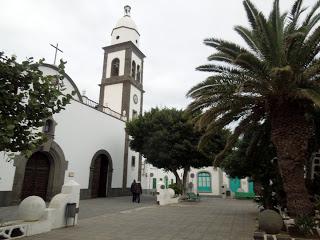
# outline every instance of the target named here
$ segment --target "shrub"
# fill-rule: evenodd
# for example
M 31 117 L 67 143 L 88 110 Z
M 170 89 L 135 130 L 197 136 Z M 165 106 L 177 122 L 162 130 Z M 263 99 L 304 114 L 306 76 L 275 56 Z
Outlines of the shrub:
M 176 195 L 181 195 L 182 194 L 182 190 L 180 186 L 176 183 L 173 183 L 169 185 L 169 189 L 170 188 L 174 190 Z
M 301 234 L 305 235 L 303 236 L 313 235 L 314 233 L 313 231 L 316 226 L 317 225 L 315 220 L 312 216 L 308 215 L 299 215 L 295 220 L 295 224 Z

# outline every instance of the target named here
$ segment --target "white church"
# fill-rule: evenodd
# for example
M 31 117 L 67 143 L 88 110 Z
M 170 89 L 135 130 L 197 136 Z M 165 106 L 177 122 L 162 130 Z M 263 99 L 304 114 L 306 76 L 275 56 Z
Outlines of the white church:
M 48 119 L 42 130 L 47 136 L 49 140 L 35 151 L 30 158 L 19 157 L 9 162 L 6 153 L 0 153 L 0 206 L 15 205 L 28 196 L 35 195 L 42 197 L 46 201 L 50 201 L 55 194 L 60 193 L 62 185 L 70 179 L 73 179 L 81 185 L 80 199 L 129 195 L 129 187 L 134 179 L 141 181 L 144 190 L 153 190 L 159 181 L 165 182 L 166 186 L 176 181 L 172 174 L 164 172 L 145 163 L 140 154 L 131 150 L 129 146 L 129 137 L 125 131 L 125 123 L 143 112 L 143 69 L 145 56 L 139 47 L 140 41 L 140 34 L 136 25 L 130 15 L 131 6 L 125 6 L 125 14 L 117 23 L 111 34 L 111 44 L 103 48 L 104 56 L 99 102 L 95 102 L 81 95 L 74 81 L 66 73 L 64 77 L 65 93 L 77 92 L 66 109 Z M 193 191 L 205 194 L 218 195 L 223 194 L 223 187 L 232 188 L 232 181 L 218 168 L 192 169 L 188 182 L 193 182 Z M 57 74 L 57 66 L 46 64 L 41 67 L 44 74 L 53 75 Z M 250 191 L 249 183 L 246 178 L 236 185 L 246 191 Z

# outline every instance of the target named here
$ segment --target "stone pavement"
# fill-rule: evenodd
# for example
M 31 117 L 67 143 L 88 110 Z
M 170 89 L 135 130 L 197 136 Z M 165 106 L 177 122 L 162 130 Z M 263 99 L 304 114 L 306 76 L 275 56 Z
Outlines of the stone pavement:
M 94 209 L 101 206 L 87 204 L 89 205 L 92 212 L 92 216 L 82 217 L 78 226 L 60 229 L 47 233 L 25 238 L 25 240 L 110 240 L 108 239 L 117 240 L 176 240 L 180 239 L 201 240 L 251 240 L 255 229 L 255 220 L 257 216 L 257 209 L 255 204 L 250 201 L 240 200 L 204 198 L 199 202 L 189 202 L 166 206 L 160 206 L 153 204 L 146 203 L 143 205 L 136 204 L 132 207 L 133 203 L 128 202 L 129 198 L 114 198 L 115 202 L 110 205 L 110 211 L 97 215 Z M 126 202 L 127 206 L 127 211 L 122 208 L 114 208 L 113 204 L 122 203 Z M 105 203 L 103 210 L 109 204 Z
M 147 206 L 155 204 L 155 197 L 148 195 L 141 195 L 141 204 L 135 204 L 131 202 L 131 197 L 125 197 L 103 198 L 99 198 L 83 200 L 80 200 L 80 206 L 79 219 L 89 218 L 92 217 L 102 215 L 109 213 L 114 213 L 129 209 Z M 18 218 L 18 206 L 11 206 L 7 207 L 0 207 L 0 221 L 7 221 L 14 220 Z

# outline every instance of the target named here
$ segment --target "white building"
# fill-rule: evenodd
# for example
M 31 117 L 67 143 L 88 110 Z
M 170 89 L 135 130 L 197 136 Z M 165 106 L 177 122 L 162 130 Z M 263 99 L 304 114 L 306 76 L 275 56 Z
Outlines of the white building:
M 188 174 L 187 180 L 188 190 L 190 192 L 198 193 L 201 195 L 224 196 L 228 190 L 232 194 L 239 191 L 242 192 L 253 192 L 253 184 L 248 178 L 242 179 L 237 179 L 229 178 L 221 169 L 212 167 L 205 167 L 198 169 L 192 168 Z M 175 182 L 176 182 L 174 174 L 171 172 L 165 172 L 164 170 L 156 168 L 151 165 L 144 162 L 142 165 L 142 183 L 143 189 L 147 192 L 154 192 L 159 181 L 162 181 L 166 187 Z M 182 180 L 183 171 L 177 172 Z
M 64 80 L 67 92 L 76 91 L 75 95 L 66 109 L 48 119 L 42 131 L 46 133 L 49 139 L 46 143 L 39 147 L 28 159 L 22 156 L 10 162 L 5 153 L 0 155 L 0 206 L 18 203 L 27 196 L 38 195 L 48 201 L 56 194 L 60 192 L 63 184 L 71 177 L 81 185 L 81 198 L 88 198 L 112 196 L 127 195 L 133 179 L 140 180 L 141 174 L 141 155 L 129 149 L 129 138 L 125 131 L 125 121 L 142 113 L 143 99 L 143 63 L 144 55 L 139 48 L 139 39 L 140 35 L 136 26 L 130 15 L 130 7 L 125 5 L 125 14 L 117 23 L 111 34 L 111 45 L 104 47 L 104 58 L 99 103 L 95 103 L 84 96 L 81 96 L 74 81 L 66 73 Z M 46 64 L 40 68 L 46 74 L 54 75 L 57 71 L 56 66 Z

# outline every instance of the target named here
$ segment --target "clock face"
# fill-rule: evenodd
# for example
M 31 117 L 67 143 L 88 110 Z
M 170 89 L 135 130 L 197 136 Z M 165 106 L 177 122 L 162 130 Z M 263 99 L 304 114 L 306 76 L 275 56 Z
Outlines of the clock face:
M 138 97 L 135 93 L 133 96 L 133 100 L 136 105 L 138 102 Z

